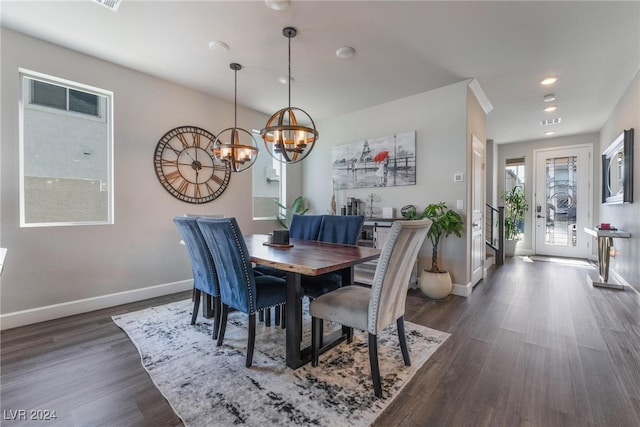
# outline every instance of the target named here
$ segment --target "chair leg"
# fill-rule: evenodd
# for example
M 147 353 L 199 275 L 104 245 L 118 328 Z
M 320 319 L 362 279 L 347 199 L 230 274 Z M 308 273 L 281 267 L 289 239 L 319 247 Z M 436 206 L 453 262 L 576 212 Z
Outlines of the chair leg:
M 264 309 L 260 309 L 262 310 L 259 310 L 258 315 L 258 321 L 263 322 L 264 322 Z
M 214 329 L 213 330 L 213 338 L 214 340 L 218 339 L 221 322 L 221 311 L 222 309 L 221 304 L 220 297 L 216 297 L 212 296 L 213 304 Z
M 213 317 L 212 296 L 206 293 L 204 293 L 203 309 L 204 317 L 209 318 Z
M 264 311 L 264 319 L 265 326 L 270 327 L 271 325 L 271 308 L 265 308 Z
M 343 324 L 342 329 L 343 336 L 344 335 L 346 335 L 347 341 L 347 343 L 351 343 L 353 339 L 353 329 L 352 327 L 344 326 Z
M 286 327 L 286 304 L 284 304 L 282 305 L 281 314 L 281 325 L 280 323 L 281 329 L 285 329 Z
M 276 326 L 280 325 L 281 321 L 281 307 L 280 305 L 276 305 L 274 309 L 274 322 L 275 326 Z
M 199 290 L 194 288 L 193 297 L 194 304 L 193 309 L 192 317 L 191 321 L 191 325 L 195 325 L 198 313 L 200 301 L 200 297 L 201 293 Z
M 404 327 L 404 317 L 402 316 L 397 319 L 397 327 L 399 340 L 404 362 L 406 366 L 411 366 L 410 358 L 407 345 L 405 332 Z
M 311 346 L 312 358 L 311 362 L 313 367 L 318 367 L 319 351 L 322 344 L 323 324 L 323 318 L 312 317 L 312 342 Z
M 228 307 L 226 304 L 222 304 L 222 310 L 220 322 L 220 329 L 218 335 L 217 342 L 217 346 L 221 346 L 223 342 L 226 329 L 226 326 L 228 314 Z
M 252 366 L 255 339 L 256 319 L 255 312 L 249 316 L 248 325 L 248 340 L 247 344 L 246 367 L 249 368 Z
M 373 334 L 369 333 L 369 338 L 368 342 L 370 363 L 371 369 L 371 374 L 373 382 L 374 388 L 374 393 L 376 397 L 381 398 L 382 396 L 382 390 L 381 381 L 378 362 L 377 347 L 377 336 Z

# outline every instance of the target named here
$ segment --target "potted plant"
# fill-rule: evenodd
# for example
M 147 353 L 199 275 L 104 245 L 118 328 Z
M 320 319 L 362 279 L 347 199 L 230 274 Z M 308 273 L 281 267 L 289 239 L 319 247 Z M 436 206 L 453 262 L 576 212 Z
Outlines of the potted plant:
M 520 230 L 520 226 L 524 220 L 525 214 L 528 210 L 528 205 L 525 196 L 524 189 L 521 185 L 516 185 L 511 190 L 504 193 L 502 197 L 505 203 L 505 246 L 504 250 L 506 256 L 514 256 L 516 245 L 521 236 Z
M 281 210 L 276 220 L 283 228 L 288 229 L 292 218 L 294 214 L 302 215 L 308 211 L 308 209 L 304 207 L 304 199 L 302 196 L 298 196 L 292 203 L 290 207 L 288 208 L 280 203 L 276 199 L 276 203 Z M 284 213 L 281 212 L 284 211 Z
M 450 275 L 447 271 L 441 269 L 439 262 L 439 247 L 442 238 L 446 237 L 453 234 L 460 238 L 463 227 L 463 223 L 461 215 L 455 211 L 448 208 L 444 202 L 429 204 L 420 214 L 416 214 L 415 209 L 409 211 L 407 217 L 411 219 L 418 219 L 429 218 L 433 222 L 427 234 L 432 244 L 432 261 L 431 268 L 422 271 L 420 277 L 420 287 L 423 293 L 428 297 L 435 299 L 442 299 L 447 297 L 452 291 L 452 281 Z

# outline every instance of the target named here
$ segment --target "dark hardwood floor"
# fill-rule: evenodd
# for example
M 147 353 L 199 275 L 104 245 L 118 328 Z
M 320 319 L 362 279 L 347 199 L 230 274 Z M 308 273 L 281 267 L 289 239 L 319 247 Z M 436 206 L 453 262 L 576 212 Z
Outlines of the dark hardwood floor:
M 589 287 L 586 281 L 587 269 L 544 262 L 528 262 L 516 257 L 499 268 L 492 268 L 488 277 L 477 286 L 469 298 L 452 297 L 438 302 L 426 299 L 417 291 L 410 291 L 407 303 L 407 320 L 451 333 L 450 337 L 377 420 L 375 426 L 640 426 L 640 296 L 632 291 L 619 291 Z M 33 422 L 33 425 L 95 426 L 173 426 L 181 423 L 151 381 L 141 365 L 138 353 L 127 337 L 111 320 L 112 315 L 190 297 L 188 292 L 5 331 L 1 335 L 1 425 L 23 425 L 6 419 L 20 409 L 56 410 L 57 419 L 53 422 Z

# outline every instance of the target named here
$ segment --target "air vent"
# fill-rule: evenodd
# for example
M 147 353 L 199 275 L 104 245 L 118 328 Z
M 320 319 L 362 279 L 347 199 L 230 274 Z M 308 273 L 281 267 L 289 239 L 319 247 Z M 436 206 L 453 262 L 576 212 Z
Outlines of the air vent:
M 553 119 L 549 119 L 541 120 L 540 123 L 541 126 L 546 126 L 551 125 L 558 124 L 561 122 L 561 118 L 551 118 Z
M 113 11 L 117 11 L 122 0 L 95 0 L 93 1 Z

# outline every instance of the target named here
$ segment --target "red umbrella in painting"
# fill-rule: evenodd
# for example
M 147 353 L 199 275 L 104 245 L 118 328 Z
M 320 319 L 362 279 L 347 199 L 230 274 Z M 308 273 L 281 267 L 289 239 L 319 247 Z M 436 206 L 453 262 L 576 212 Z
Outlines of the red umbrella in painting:
M 379 162 L 383 161 L 389 157 L 389 152 L 385 150 L 383 151 L 381 151 L 375 155 L 374 159 L 374 162 Z

